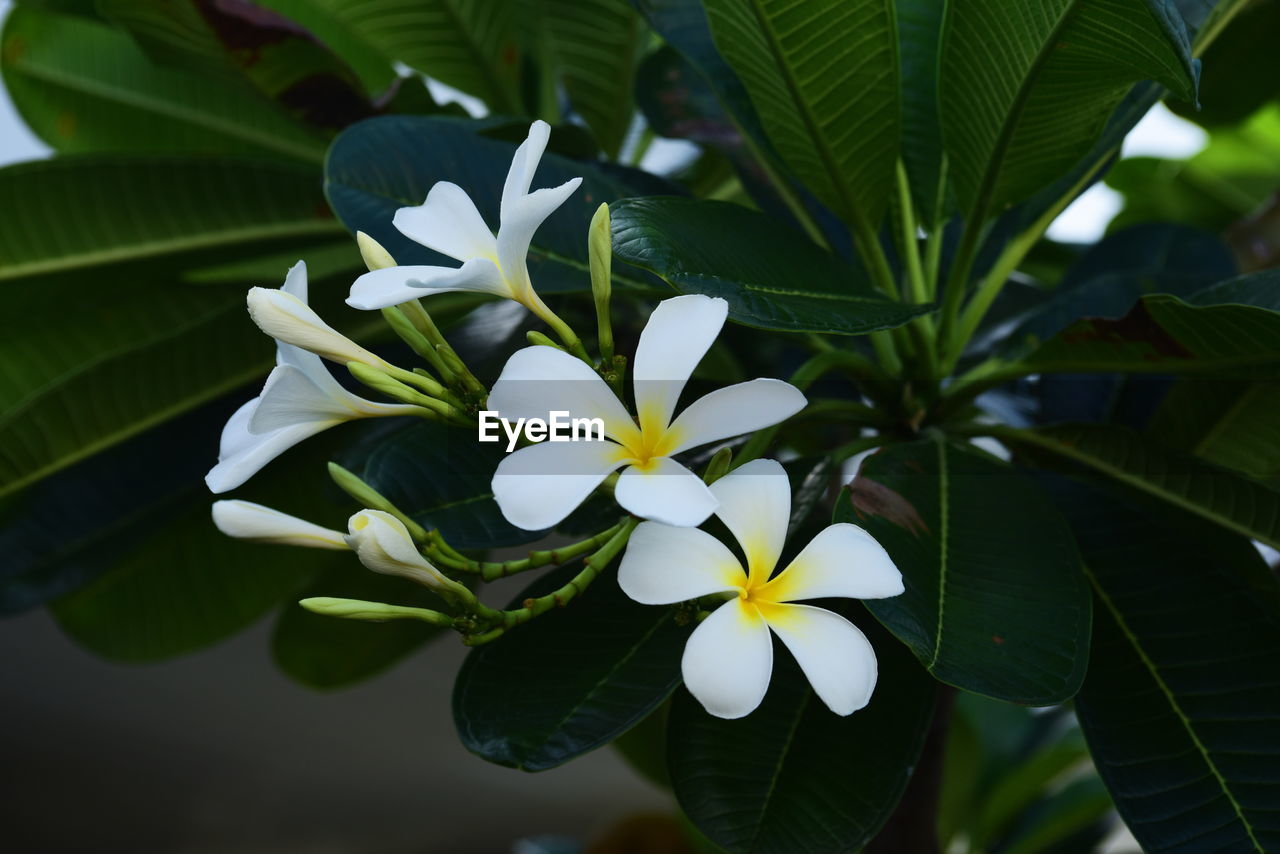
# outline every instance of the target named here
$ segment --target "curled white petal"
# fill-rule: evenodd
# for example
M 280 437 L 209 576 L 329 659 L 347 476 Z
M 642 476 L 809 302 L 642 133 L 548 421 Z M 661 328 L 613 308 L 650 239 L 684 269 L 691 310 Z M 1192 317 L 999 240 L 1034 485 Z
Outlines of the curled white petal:
M 279 341 L 295 346 L 342 364 L 354 361 L 377 367 L 387 365 L 385 361 L 330 327 L 301 299 L 283 290 L 254 287 L 248 293 L 247 302 L 250 315 L 262 331 Z
M 675 527 L 653 522 L 642 522 L 632 533 L 618 571 L 618 582 L 625 594 L 641 604 L 666 605 L 693 599 L 712 594 L 739 590 L 745 585 L 746 576 L 738 560 L 728 548 L 708 533 L 695 528 Z
M 903 577 L 884 548 L 865 530 L 850 523 L 836 523 L 821 531 L 792 561 L 782 572 L 760 591 L 761 596 L 775 602 L 792 602 L 810 599 L 833 597 L 872 599 L 894 597 L 904 592 Z
M 789 479 L 781 465 L 773 460 L 755 460 L 741 466 L 712 484 L 711 490 L 718 503 L 716 514 L 727 526 L 746 554 L 753 583 L 761 584 L 767 580 L 776 566 L 784 545 L 790 516 L 791 494 Z
M 353 284 L 347 302 L 351 307 L 363 310 L 381 309 L 437 293 L 463 291 L 483 293 L 512 298 L 509 286 L 494 263 L 484 257 L 466 261 L 460 268 L 436 266 L 398 266 L 375 270 L 359 276 Z
M 260 542 L 318 548 L 344 550 L 348 548 L 342 533 L 262 505 L 240 500 L 219 500 L 212 505 L 212 518 L 217 528 L 223 533 L 232 537 Z
M 498 466 L 491 483 L 493 494 L 503 515 L 511 524 L 526 530 L 542 530 L 558 524 L 583 502 L 608 474 L 622 464 L 622 449 L 617 444 L 607 441 L 587 441 L 553 442 L 547 441 L 521 449 L 505 457 Z
M 671 454 L 762 429 L 781 422 L 803 409 L 807 402 L 801 390 L 781 380 L 761 378 L 718 389 L 693 402 L 679 414 L 669 428 L 673 444 Z
M 387 404 L 369 401 L 349 392 L 334 381 L 331 386 L 323 381 L 317 382 L 314 375 L 292 365 L 278 365 L 269 375 L 256 408 L 249 423 L 250 433 L 260 434 L 299 424 L 315 422 L 338 422 L 364 417 L 385 416 L 414 413 L 415 407 L 401 404 Z M 330 379 L 326 368 L 317 360 L 317 368 Z
M 717 507 L 717 501 L 702 479 L 675 460 L 663 457 L 651 459 L 646 467 L 630 466 L 623 471 L 615 488 L 615 498 L 620 506 L 639 517 L 679 527 L 690 527 L 699 525 L 706 520 Z
M 243 484 L 269 463 L 293 446 L 318 433 L 341 422 L 329 421 L 299 424 L 263 434 L 252 434 L 246 430 L 238 431 L 234 437 L 228 437 L 224 428 L 223 447 L 231 449 L 230 453 L 220 454 L 218 463 L 206 474 L 205 481 L 211 492 L 218 494 L 229 491 Z
M 837 715 L 847 715 L 866 706 L 873 693 L 877 678 L 877 660 L 872 646 L 860 630 L 845 618 L 828 610 L 805 605 L 760 605 L 760 613 L 796 659 L 819 698 Z
M 523 302 L 531 301 L 534 297 L 526 266 L 526 257 L 534 234 L 547 218 L 566 201 L 582 182 L 581 177 L 572 179 L 557 187 L 540 189 L 531 194 L 520 197 L 503 208 L 501 227 L 497 236 L 497 257 L 501 268 L 511 286 L 514 297 Z
M 664 428 L 669 424 L 680 394 L 692 373 L 714 341 L 727 318 L 727 302 L 723 299 L 694 294 L 667 299 L 658 304 L 641 334 L 634 359 L 633 380 L 637 411 L 642 425 L 647 429 Z
M 397 209 L 393 219 L 394 227 L 407 237 L 433 250 L 459 261 L 481 258 L 497 258 L 496 238 L 483 219 L 469 195 L 458 185 L 448 182 L 438 182 L 431 189 L 422 205 Z
M 755 710 L 764 698 L 772 674 L 773 650 L 769 629 L 756 607 L 740 599 L 733 599 L 720 606 L 697 627 L 688 640 L 682 659 L 682 671 L 686 687 L 711 715 L 726 719 L 740 718 Z
M 525 141 L 518 146 L 514 155 L 505 180 L 501 200 L 501 215 L 505 219 L 509 208 L 522 197 L 528 193 L 535 173 L 549 141 L 550 127 L 545 121 L 535 120 L 531 125 Z
M 376 572 L 404 577 L 434 589 L 446 589 L 453 584 L 421 555 L 403 523 L 390 514 L 383 511 L 366 509 L 354 514 L 349 521 L 349 533 L 344 540 L 367 568 Z

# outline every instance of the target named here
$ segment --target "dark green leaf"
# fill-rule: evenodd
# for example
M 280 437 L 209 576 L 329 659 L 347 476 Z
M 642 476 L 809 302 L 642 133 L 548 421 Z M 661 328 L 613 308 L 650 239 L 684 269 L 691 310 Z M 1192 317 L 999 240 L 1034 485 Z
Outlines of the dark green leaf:
M 1237 269 L 1229 251 L 1217 236 L 1197 229 L 1171 224 L 1149 224 L 1131 227 L 1112 234 L 1085 252 L 1068 270 L 1055 289 L 1039 305 L 1024 315 L 1009 335 L 1002 351 L 1007 357 L 1024 349 L 1028 341 L 1045 341 L 1082 317 L 1122 318 L 1145 293 L 1165 293 L 1185 298 L 1211 284 L 1234 275 Z
M 873 291 L 862 273 L 766 216 L 729 203 L 671 198 L 644 198 L 611 205 L 615 254 L 623 260 L 657 274 L 681 292 L 706 294 L 728 299 L 731 319 L 746 325 L 771 330 L 857 334 L 897 326 L 931 309 L 893 302 Z
M 511 143 L 478 136 L 472 123 L 436 118 L 390 116 L 365 121 L 345 131 L 334 142 L 326 162 L 326 193 L 336 214 L 351 231 L 362 230 L 380 242 L 400 264 L 458 264 L 402 236 L 391 224 L 396 209 L 420 204 L 437 181 L 452 181 L 467 191 L 490 226 L 496 231 L 501 189 L 515 146 Z M 536 287 L 541 293 L 589 288 L 586 232 L 597 205 L 637 193 L 627 183 L 593 166 L 548 153 L 543 157 L 533 187 L 556 186 L 573 177 L 584 176 L 583 186 L 537 230 L 530 248 L 529 272 Z M 616 281 L 639 286 L 647 285 L 615 267 Z
M 156 64 L 192 70 L 236 84 L 248 83 L 282 110 L 310 127 L 333 131 L 373 114 L 374 108 L 354 71 L 309 33 L 282 16 L 244 0 L 170 0 L 161 4 L 150 0 L 99 0 L 99 11 L 129 32 Z
M 518 23 L 515 12 L 519 4 L 505 0 L 263 0 L 265 4 L 307 28 L 341 54 L 365 69 L 363 77 L 376 67 L 370 55 L 376 52 L 386 68 L 400 61 L 436 80 L 484 100 L 494 112 L 520 113 L 516 83 L 520 59 L 513 30 Z
M 891 193 L 900 130 L 897 43 L 892 4 L 884 0 L 815 0 L 803 3 L 775 0 L 706 0 L 707 16 L 719 50 L 741 78 L 774 145 L 795 174 L 820 199 L 849 221 L 861 221 L 869 231 L 880 221 Z
M 312 613 L 289 601 L 277 618 L 272 638 L 272 651 L 276 664 L 290 677 L 311 688 L 329 690 L 346 687 L 369 678 L 387 669 L 442 632 L 440 628 L 412 620 L 399 620 L 377 623 L 340 619 Z M 448 606 L 423 588 L 401 578 L 379 574 L 366 570 L 352 555 L 348 555 L 344 565 L 332 566 L 297 597 L 329 596 L 395 604 L 447 612 Z
M 1147 852 L 1272 851 L 1280 847 L 1280 742 L 1280 677 L 1274 663 L 1280 655 L 1280 596 L 1275 579 L 1246 539 L 1204 526 L 1188 515 L 1165 516 L 1121 504 L 1099 491 L 1066 484 L 1057 487 L 1082 549 L 1097 598 L 1094 650 L 1088 676 L 1075 704 L 1097 766 L 1127 824 Z
M 961 207 L 975 220 L 1027 197 L 1071 168 L 1102 133 L 1109 116 L 1133 84 L 1148 77 L 1194 99 L 1196 74 L 1183 21 L 1165 0 L 998 0 L 962 0 L 948 4 L 938 73 L 942 134 L 949 160 L 949 173 Z
M 676 695 L 669 725 L 669 761 L 675 793 L 682 809 L 702 832 L 730 852 L 855 852 L 877 833 L 902 795 L 920 751 L 932 713 L 935 686 L 903 647 L 864 617 L 863 624 L 879 658 L 879 681 L 869 706 L 845 718 L 833 714 L 817 699 L 790 656 L 776 656 L 772 683 L 761 707 L 743 719 L 725 720 L 710 716 L 686 691 Z
M 389 57 L 358 29 L 350 26 L 342 16 L 342 8 L 352 4 L 329 2 L 325 0 L 256 0 L 258 5 L 271 9 L 303 27 L 322 43 L 343 59 L 357 73 L 368 93 L 381 93 L 397 78 L 393 65 L 394 57 Z
M 1175 112 L 1191 121 L 1210 127 L 1233 124 L 1243 120 L 1266 103 L 1280 96 L 1280 62 L 1271 37 L 1280 30 L 1280 4 L 1273 2 L 1247 4 L 1203 53 L 1204 69 L 1200 84 L 1199 107 L 1181 99 L 1170 103 Z
M 351 553 L 258 544 L 229 538 L 215 528 L 209 515 L 212 499 L 201 479 L 194 479 L 145 520 L 146 533 L 129 532 L 130 541 L 114 555 L 110 568 L 87 585 L 53 604 L 52 610 L 60 625 L 73 639 L 102 657 L 123 661 L 152 661 L 187 653 L 238 632 L 287 599 L 296 599 L 312 577 L 331 567 L 350 566 L 353 571 L 361 571 Z M 290 451 L 235 496 L 280 509 L 328 527 L 340 527 L 343 513 L 335 488 L 325 486 L 326 475 L 323 461 L 334 436 Z M 207 459 L 211 462 L 216 449 L 209 447 Z
M 1209 379 L 1183 378 L 1169 391 L 1147 427 L 1148 435 L 1167 446 L 1263 481 L 1273 482 L 1280 478 L 1280 384 L 1273 381 L 1237 382 Z
M 439 529 L 453 548 L 483 549 L 527 543 L 539 539 L 545 532 L 520 530 L 505 520 L 495 501 L 489 484 L 504 452 L 498 444 L 478 444 L 473 432 L 430 421 L 394 427 L 371 436 L 364 445 L 347 452 L 363 463 L 351 468 L 367 483 L 413 519 L 429 529 Z
M 611 741 L 645 718 L 666 699 L 680 681 L 679 657 L 688 631 L 673 621 L 673 609 L 640 605 L 623 595 L 612 573 L 607 573 L 561 611 L 553 611 L 491 643 L 472 650 L 458 676 L 453 701 L 455 721 L 464 746 L 488 761 L 529 771 L 548 770 Z M 512 601 L 514 607 L 527 598 L 550 593 L 582 568 L 574 563 L 536 581 Z
M 5 20 L 0 64 L 6 89 L 29 128 L 58 152 L 180 152 L 266 156 L 284 160 L 317 163 L 323 158 L 324 139 L 292 121 L 254 91 L 227 81 L 206 79 L 187 70 L 155 68 L 127 35 L 95 21 L 18 7 Z
M 1280 313 L 1257 307 L 1234 304 L 1193 306 L 1171 295 L 1147 295 L 1120 319 L 1088 318 L 1077 321 L 1022 358 L 1019 363 L 1032 370 L 1047 373 L 1156 373 L 1175 374 L 1210 373 L 1221 378 L 1275 377 L 1280 369 L 1280 352 L 1274 344 L 1280 337 Z
M 69 271 L 91 266 L 166 259 L 181 271 L 192 267 L 191 257 L 228 261 L 228 253 L 264 253 L 283 244 L 292 249 L 329 240 L 343 232 L 326 209 L 315 172 L 304 167 L 242 161 L 152 155 L 87 155 L 19 164 L 0 170 L 0 197 L 24 200 L 20 219 L 11 208 L 9 226 L 0 231 L 0 280 Z
M 901 155 L 906 168 L 918 220 L 926 227 L 940 225 L 949 211 L 945 192 L 940 194 L 942 150 L 938 96 L 939 47 L 947 3 L 936 0 L 895 0 L 895 10 L 901 68 L 902 106 L 902 124 Z
M 1030 430 L 1002 431 L 999 438 L 1019 448 L 1059 458 L 1057 462 L 1075 463 L 1139 492 L 1181 508 L 1229 530 L 1280 548 L 1280 493 L 1257 482 L 1199 460 L 1164 449 L 1126 428 L 1114 425 L 1068 424 Z
M 604 151 L 616 157 L 635 114 L 632 93 L 636 67 L 646 34 L 639 16 L 626 0 L 538 0 L 542 16 L 541 21 L 556 68 L 573 108 L 591 128 Z
M 1088 593 L 1071 533 L 1046 496 L 1026 477 L 973 451 L 943 442 L 926 441 L 889 447 L 867 459 L 837 506 L 836 519 L 863 525 L 886 549 L 904 576 L 906 591 L 902 596 L 866 602 L 867 608 L 899 638 L 938 680 L 976 693 L 1028 705 L 1049 705 L 1072 697 L 1083 678 L 1087 657 L 1090 614 Z

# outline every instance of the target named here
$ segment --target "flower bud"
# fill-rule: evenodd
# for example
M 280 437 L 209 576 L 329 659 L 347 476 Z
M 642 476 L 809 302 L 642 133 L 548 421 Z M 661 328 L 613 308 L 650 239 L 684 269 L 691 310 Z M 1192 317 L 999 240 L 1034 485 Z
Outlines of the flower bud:
M 420 554 L 405 525 L 388 512 L 367 509 L 354 514 L 349 521 L 349 535 L 344 539 L 368 569 L 385 574 L 401 576 L 438 591 L 456 593 L 464 588 L 444 576 Z
M 383 622 L 399 619 L 413 619 L 444 627 L 452 627 L 454 623 L 453 618 L 445 614 L 425 608 L 392 605 L 386 603 L 330 597 L 312 597 L 298 601 L 300 605 L 307 610 L 322 615 L 371 622 Z
M 589 264 L 595 308 L 597 316 L 599 345 L 602 356 L 606 362 L 613 357 L 613 343 L 610 316 L 612 245 L 610 212 L 607 204 L 601 203 L 593 216 L 589 229 Z
M 344 549 L 349 548 L 341 532 L 324 528 L 299 518 L 262 505 L 240 500 L 219 500 L 212 505 L 212 515 L 214 523 L 221 532 L 232 537 L 260 542 L 328 549 Z
M 250 315 L 262 331 L 278 341 L 298 347 L 344 365 L 353 361 L 377 367 L 389 366 L 387 362 L 330 327 L 305 302 L 282 290 L 256 287 L 248 291 L 247 302 Z
M 369 271 L 373 271 L 397 266 L 393 257 L 374 239 L 362 231 L 358 231 L 356 235 L 357 243 L 363 260 Z

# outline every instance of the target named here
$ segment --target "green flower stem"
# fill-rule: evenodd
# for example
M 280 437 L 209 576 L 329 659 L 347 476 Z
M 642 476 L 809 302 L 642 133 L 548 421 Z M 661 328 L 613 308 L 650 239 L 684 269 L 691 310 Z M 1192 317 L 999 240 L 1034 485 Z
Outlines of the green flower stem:
M 436 352 L 465 388 L 473 392 L 483 393 L 486 389 L 474 376 L 444 337 L 425 308 L 419 300 L 411 300 L 398 306 L 410 321 L 434 347 Z
M 433 370 L 444 379 L 446 383 L 452 382 L 455 378 L 453 373 L 440 356 L 435 346 L 398 306 L 381 309 L 383 316 L 396 334 L 418 355 L 427 361 Z
M 911 196 L 908 176 L 903 162 L 899 159 L 896 165 L 900 233 L 899 240 L 900 253 L 904 259 L 907 293 L 914 304 L 927 304 L 930 300 L 918 248 L 918 227 Z M 937 374 L 936 333 L 931 315 L 925 315 L 911 320 L 908 326 L 913 341 L 916 354 L 921 361 L 926 377 L 933 380 Z
M 413 539 L 418 542 L 428 542 L 429 534 L 425 529 L 378 492 L 353 473 L 334 462 L 328 462 L 328 471 L 335 484 L 359 503 L 362 507 L 386 512 L 402 522 Z
M 386 370 L 375 369 L 358 362 L 348 362 L 347 367 L 352 376 L 363 384 L 395 400 L 420 407 L 432 416 L 437 416 L 458 425 L 469 426 L 475 423 L 450 404 L 409 387 L 403 380 L 414 380 L 421 387 L 438 384 L 426 377 L 396 368 L 390 368 L 394 376 Z
M 991 269 L 976 287 L 973 295 L 961 313 L 946 347 L 947 359 L 945 367 L 948 373 L 953 370 L 969 340 L 977 329 L 986 313 L 1014 271 L 1059 215 L 1096 176 L 1103 163 L 1108 161 L 1104 158 L 1095 165 L 1028 228 L 1007 244 Z
M 541 597 L 527 599 L 519 609 L 495 612 L 482 606 L 477 615 L 491 618 L 497 625 L 485 632 L 464 637 L 464 643 L 469 646 L 481 645 L 499 637 L 511 628 L 529 621 L 557 607 L 563 607 L 587 589 L 624 546 L 640 520 L 631 516 L 621 524 L 610 539 L 602 546 L 584 559 L 584 568 L 572 579 L 556 591 Z
M 550 565 L 562 564 L 580 555 L 597 549 L 608 543 L 621 529 L 622 522 L 600 533 L 579 542 L 549 550 L 540 550 L 530 551 L 528 558 L 498 563 L 492 562 L 483 562 L 479 565 L 482 579 L 486 581 L 492 581 L 525 571 Z
M 581 359 L 594 369 L 595 365 L 578 336 L 554 311 L 543 305 L 543 310 L 537 313 L 551 328 L 563 343 L 566 350 Z

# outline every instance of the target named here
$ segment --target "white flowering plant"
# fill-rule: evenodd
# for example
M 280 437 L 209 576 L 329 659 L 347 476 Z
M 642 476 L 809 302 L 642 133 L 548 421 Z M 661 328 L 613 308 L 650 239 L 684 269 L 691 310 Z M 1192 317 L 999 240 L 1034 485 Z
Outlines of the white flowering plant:
M 43 48 L 77 40 L 128 69 L 192 54 L 133 85 L 173 108 L 156 119 L 152 160 L 103 159 L 102 197 L 142 198 L 157 215 L 107 218 L 119 245 L 60 217 L 61 246 L 13 262 L 50 289 L 80 287 L 84 267 L 181 283 L 191 294 L 136 287 L 137 298 L 84 297 L 55 328 L 85 352 L 48 359 L 10 383 L 15 413 L 8 493 L 31 497 L 5 530 L 19 532 L 0 604 L 12 610 L 46 599 L 70 635 L 111 659 L 152 660 L 214 642 L 282 602 L 273 651 L 285 672 L 322 689 L 366 679 L 428 642 L 452 636 L 471 649 L 453 685 L 458 738 L 483 760 L 528 771 L 549 770 L 609 743 L 676 798 L 690 843 L 731 851 L 1094 851 L 1111 828 L 1112 805 L 1147 851 L 1278 850 L 1280 588 L 1256 546 L 1280 548 L 1280 287 L 1256 227 L 1236 253 L 1214 232 L 1177 223 L 1133 224 L 1083 248 L 1046 239 L 1048 225 L 1109 169 L 1128 130 L 1162 97 L 1192 110 L 1218 36 L 1238 50 L 1253 19 L 1239 0 L 620 0 L 441 3 L 276 4 L 108 2 L 78 12 L 25 2 L 6 25 L 6 81 L 38 76 Z M 475 119 L 435 103 L 392 59 L 482 99 L 492 113 Z M 107 156 L 116 131 L 79 100 L 50 103 L 84 111 L 85 135 Z M 22 536 L 48 519 L 86 519 L 84 541 Z M 659 135 L 689 142 L 690 162 L 657 169 L 650 146 Z M 198 90 L 211 100 L 198 145 L 179 105 Z M 50 136 L 65 126 L 44 115 L 18 82 L 14 98 Z M 225 204 L 200 235 L 183 231 L 222 195 Z M 80 557 L 100 535 L 111 560 Z M 73 175 L 74 157 L 39 168 Z M 192 465 L 204 480 L 193 512 Z

